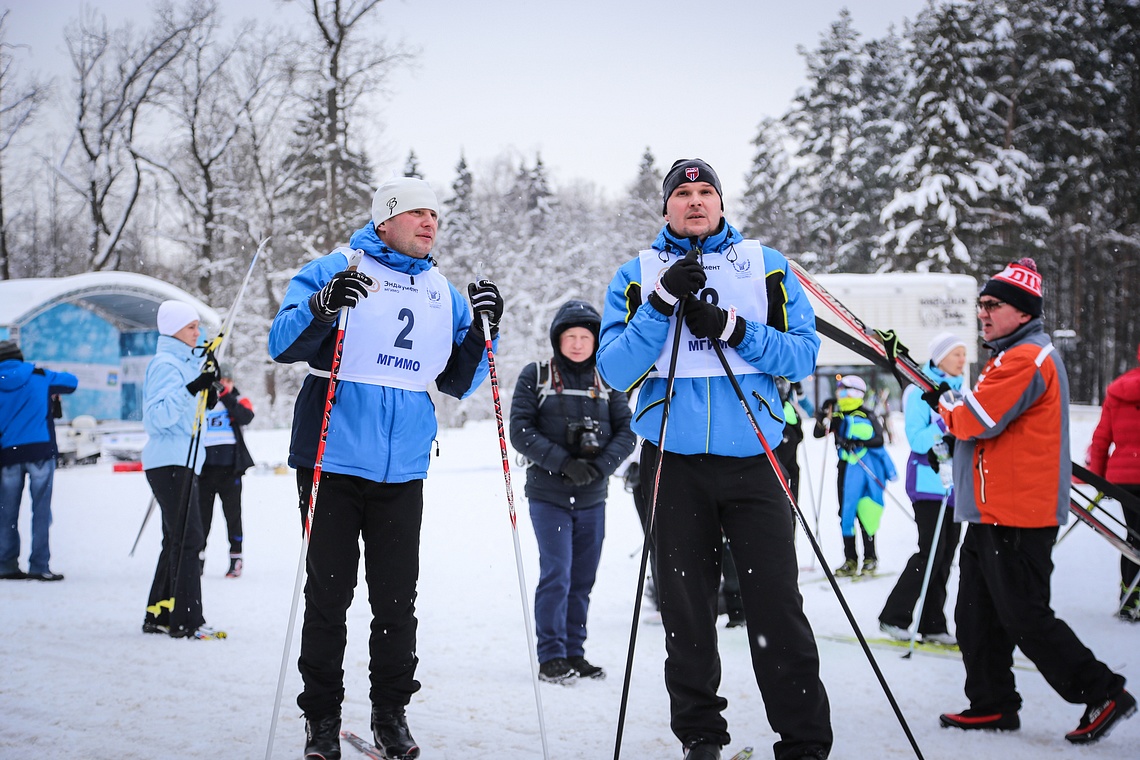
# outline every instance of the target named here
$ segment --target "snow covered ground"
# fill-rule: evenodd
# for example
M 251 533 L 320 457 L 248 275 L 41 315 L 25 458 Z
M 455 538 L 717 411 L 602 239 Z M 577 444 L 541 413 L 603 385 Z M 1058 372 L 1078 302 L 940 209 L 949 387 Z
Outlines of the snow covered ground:
M 133 558 L 127 556 L 150 496 L 143 473 L 113 473 L 109 462 L 59 471 L 56 480 L 51 568 L 68 576 L 63 583 L 0 582 L 0 758 L 39 757 L 139 758 L 264 757 L 300 545 L 293 473 L 251 472 L 245 480 L 246 570 L 239 580 L 224 579 L 227 552 L 219 509 L 215 518 L 203 585 L 206 620 L 230 633 L 224 642 L 186 642 L 139 632 L 160 539 L 159 523 L 152 519 Z M 419 604 L 420 690 L 409 707 L 409 722 L 426 759 L 541 758 L 542 751 L 494 423 L 485 422 L 443 432 L 427 483 Z M 1140 720 L 1125 721 L 1111 737 L 1090 748 L 1071 747 L 1061 737 L 1076 725 L 1083 708 L 1063 703 L 1036 672 L 1017 671 L 1024 702 L 1020 733 L 973 736 L 939 728 L 937 714 L 966 707 L 961 662 L 923 654 L 904 661 L 896 651 L 876 651 L 875 655 L 926 758 L 975 757 L 1007 760 L 1140 757 Z M 631 499 L 616 478 L 611 483 L 606 542 L 591 610 L 587 656 L 610 672 L 607 680 L 541 688 L 551 759 L 610 757 L 613 747 L 642 538 Z M 851 635 L 850 626 L 812 556 L 808 542 L 799 541 L 803 597 L 819 646 L 836 736 L 833 759 L 904 758 L 915 756 L 860 647 L 823 638 Z M 1080 526 L 1055 550 L 1054 606 L 1101 659 L 1127 676 L 1140 676 L 1137 630 L 1110 617 L 1117 599 L 1118 555 L 1092 532 Z M 667 699 L 662 681 L 663 628 L 644 621 L 639 630 L 622 754 L 631 758 L 680 758 L 679 746 L 669 732 Z M 770 756 L 772 734 L 752 678 L 744 629 L 721 630 L 721 651 L 733 751 L 753 744 L 758 758 Z M 344 726 L 368 734 L 367 606 L 362 594 L 350 612 Z M 299 685 L 293 640 L 273 758 L 299 758 L 305 730 L 294 701 Z M 915 531 L 896 504 L 888 503 L 879 545 L 884 571 L 898 571 L 914 548 Z M 894 578 L 842 586 L 864 633 L 878 637 L 877 616 Z M 832 568 L 841 561 L 832 451 L 827 456 L 820 539 Z M 522 490 L 523 472 L 515 469 L 516 505 L 528 588 L 537 580 L 537 555 Z M 258 462 L 285 461 L 288 431 L 253 431 L 248 436 Z M 1098 409 L 1074 411 L 1074 458 L 1081 461 Z M 818 490 L 824 453 L 822 443 L 808 439 L 800 456 Z M 29 517 L 24 499 L 22 566 L 26 568 Z M 801 485 L 805 512 L 813 519 L 806 477 Z M 890 449 L 901 472 L 905 445 L 894 444 Z M 905 503 L 903 488 L 896 482 L 890 490 Z

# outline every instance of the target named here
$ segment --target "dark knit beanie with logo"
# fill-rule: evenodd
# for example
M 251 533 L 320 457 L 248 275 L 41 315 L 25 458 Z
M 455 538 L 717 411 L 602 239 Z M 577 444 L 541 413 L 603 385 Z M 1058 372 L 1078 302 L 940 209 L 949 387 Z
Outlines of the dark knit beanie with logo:
M 681 159 L 675 162 L 665 176 L 663 183 L 663 215 L 667 214 L 667 203 L 669 198 L 679 185 L 690 182 L 706 182 L 713 186 L 721 200 L 721 209 L 724 209 L 723 195 L 720 180 L 711 166 L 701 159 Z
M 1009 304 L 1032 317 L 1041 317 L 1043 307 L 1042 280 L 1034 260 L 1028 257 L 1010 263 L 999 273 L 993 276 L 982 288 L 980 295 L 987 295 Z
M 7 339 L 0 342 L 0 361 L 4 361 L 14 359 L 20 361 L 25 360 L 16 340 Z

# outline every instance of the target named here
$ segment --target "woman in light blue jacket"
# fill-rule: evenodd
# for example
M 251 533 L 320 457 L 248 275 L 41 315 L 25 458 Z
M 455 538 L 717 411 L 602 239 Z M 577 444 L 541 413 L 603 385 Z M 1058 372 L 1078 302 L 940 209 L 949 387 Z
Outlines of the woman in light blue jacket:
M 222 638 L 225 634 L 206 628 L 202 612 L 199 555 L 205 543 L 197 500 L 195 477 L 201 469 L 204 453 L 195 457 L 191 450 L 199 392 L 211 393 L 217 371 L 202 372 L 203 357 L 195 350 L 200 334 L 198 313 L 188 304 L 174 300 L 161 303 L 158 312 L 159 337 L 155 356 L 147 367 L 143 393 L 143 424 L 149 438 L 142 452 L 142 463 L 162 516 L 163 540 L 142 626 L 143 633 L 168 634 L 172 637 L 201 639 Z
M 897 639 L 909 640 L 914 608 L 919 598 L 943 498 L 947 501 L 928 588 L 917 630 L 922 640 L 951 645 L 957 642 L 949 632 L 944 609 L 950 570 L 960 535 L 960 524 L 953 521 L 954 509 L 953 493 L 948 495 L 940 476 L 931 466 L 929 453 L 934 445 L 948 436 L 942 419 L 921 397 L 921 393 L 912 385 L 904 392 L 905 428 L 911 450 L 906 467 L 906 490 L 912 501 L 918 530 L 918 550 L 912 555 L 879 616 L 881 630 Z M 930 342 L 930 361 L 922 368 L 936 387 L 944 381 L 954 390 L 961 389 L 967 357 L 964 340 L 950 333 L 941 333 Z M 947 461 L 940 465 L 948 468 L 951 462 Z

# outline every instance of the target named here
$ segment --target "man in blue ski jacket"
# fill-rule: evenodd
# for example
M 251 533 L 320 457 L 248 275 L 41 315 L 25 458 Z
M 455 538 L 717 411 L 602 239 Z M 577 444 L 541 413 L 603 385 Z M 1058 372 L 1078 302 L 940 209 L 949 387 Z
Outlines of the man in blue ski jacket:
M 42 369 L 25 360 L 15 340 L 0 341 L 0 579 L 34 579 L 44 581 L 60 581 L 64 576 L 50 570 L 49 529 L 52 521 L 51 502 L 57 452 L 55 440 L 51 396 L 75 392 L 78 382 L 73 374 Z M 31 551 L 29 557 L 29 571 L 25 573 L 19 569 L 20 538 L 18 528 L 18 520 L 25 477 L 29 483 L 31 499 Z
M 322 461 L 322 474 L 311 528 L 299 666 L 304 688 L 296 701 L 306 716 L 306 758 L 339 758 L 346 613 L 353 597 L 359 558 L 358 541 L 362 536 L 372 622 L 369 646 L 373 734 L 377 745 L 391 758 L 418 757 L 419 750 L 408 729 L 404 708 L 421 685 L 414 677 L 417 664 L 415 605 L 423 499 L 422 490 L 437 425 L 427 385 L 460 399 L 470 395 L 488 374 L 482 318 L 486 314 L 495 337 L 504 304 L 494 284 L 487 279 L 467 286 L 471 307 L 435 266 L 431 254 L 438 227 L 438 200 L 428 184 L 418 178 L 398 177 L 381 185 L 373 198 L 371 220 L 353 234 L 348 245 L 304 266 L 292 279 L 269 334 L 269 353 L 278 363 L 307 362 L 310 370 L 296 400 L 289 463 L 296 471 L 302 522 L 307 519 L 340 309 L 350 309 Z M 365 253 L 357 270 L 347 271 L 348 257 L 355 249 Z
M 797 585 L 798 567 L 794 549 L 794 515 L 775 473 L 710 342 L 718 340 L 771 449 L 780 444 L 785 423 L 775 378 L 797 381 L 812 373 L 820 343 L 809 301 L 782 254 L 744 237 L 724 219 L 720 181 L 710 165 L 696 158 L 674 162 L 663 183 L 665 225 L 650 248 L 618 269 L 607 290 L 597 367 L 608 384 L 624 392 L 641 382 L 632 428 L 644 441 L 640 463 L 643 490 L 651 499 L 660 446 L 663 450 L 654 525 L 661 613 L 667 649 L 665 677 L 671 708 L 671 728 L 684 747 L 686 760 L 717 760 L 730 737 L 722 712 L 727 702 L 717 694 L 721 674 L 716 628 L 723 534 L 727 537 L 739 574 L 754 671 L 771 727 L 781 736 L 774 746 L 776 760 L 826 759 L 833 741 L 827 696 L 819 675 L 819 657 Z M 663 405 L 676 329 L 681 331 L 665 441 L 660 441 Z

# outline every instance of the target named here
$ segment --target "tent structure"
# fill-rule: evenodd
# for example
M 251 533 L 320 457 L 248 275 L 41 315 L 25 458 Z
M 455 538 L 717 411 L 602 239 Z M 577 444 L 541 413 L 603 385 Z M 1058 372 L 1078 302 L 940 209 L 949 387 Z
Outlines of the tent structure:
M 158 337 L 156 317 L 158 306 L 165 300 L 181 300 L 193 306 L 200 315 L 204 335 L 215 334 L 221 327 L 221 318 L 211 307 L 174 285 L 140 274 L 121 272 L 94 272 L 66 277 L 0 280 L 0 338 L 17 339 L 26 360 L 51 369 L 70 372 L 79 378 L 79 390 L 63 399 L 65 419 L 88 414 L 100 420 L 141 420 L 142 383 L 147 365 L 154 353 Z

